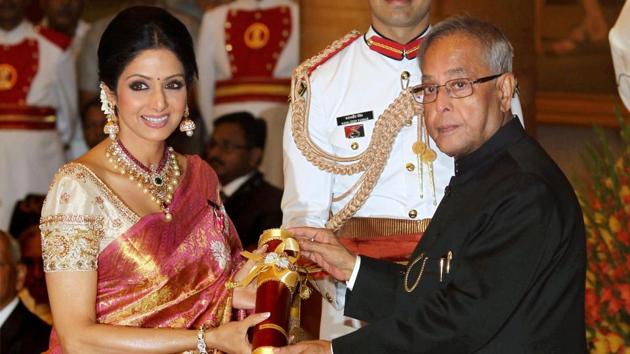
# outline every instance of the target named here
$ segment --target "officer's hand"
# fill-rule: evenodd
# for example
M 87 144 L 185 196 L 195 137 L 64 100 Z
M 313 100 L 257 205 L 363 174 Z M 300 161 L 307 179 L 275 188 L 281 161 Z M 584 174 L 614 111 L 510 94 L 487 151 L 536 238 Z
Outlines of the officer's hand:
M 288 346 L 281 348 L 274 348 L 274 354 L 331 354 L 331 343 L 328 341 L 319 340 L 317 341 L 307 341 L 301 342 L 297 344 Z
M 292 228 L 287 230 L 299 241 L 302 254 L 316 263 L 332 276 L 340 281 L 347 281 L 351 276 L 356 260 L 356 255 L 351 253 L 340 243 L 335 235 L 329 230 L 325 229 L 301 227 L 302 228 Z

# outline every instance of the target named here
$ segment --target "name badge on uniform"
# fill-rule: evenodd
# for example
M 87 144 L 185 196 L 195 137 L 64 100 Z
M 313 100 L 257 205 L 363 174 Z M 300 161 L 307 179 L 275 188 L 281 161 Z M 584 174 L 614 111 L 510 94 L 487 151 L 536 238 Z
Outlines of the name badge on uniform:
M 354 113 L 349 115 L 338 117 L 336 118 L 338 126 L 342 126 L 361 122 L 374 119 L 372 111 L 365 111 L 367 112 Z
M 364 137 L 365 135 L 363 124 L 359 124 L 355 125 L 344 126 L 345 138 L 350 139 Z

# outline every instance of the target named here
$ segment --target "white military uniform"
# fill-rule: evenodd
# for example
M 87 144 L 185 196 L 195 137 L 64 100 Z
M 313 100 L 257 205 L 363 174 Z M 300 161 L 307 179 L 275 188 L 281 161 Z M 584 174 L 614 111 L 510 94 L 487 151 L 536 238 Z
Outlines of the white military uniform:
M 197 54 L 199 68 L 198 103 L 208 131 L 212 131 L 214 121 L 218 116 L 239 111 L 247 111 L 267 122 L 267 140 L 264 157 L 260 168 L 270 182 L 279 187 L 283 186 L 282 165 L 282 129 L 288 106 L 287 101 L 292 71 L 299 62 L 299 10 L 297 4 L 289 0 L 239 0 L 214 8 L 204 14 L 199 35 Z
M 609 34 L 609 39 L 611 47 L 613 61 L 619 93 L 626 108 L 630 109 L 630 25 L 630 2 L 626 1 L 616 22 Z
M 83 40 L 90 28 L 90 24 L 82 20 L 79 20 L 76 27 L 74 36 L 73 36 L 69 45 L 66 51 L 70 51 L 76 63 L 77 62 L 80 54 L 81 49 L 83 45 Z M 48 21 L 45 17 L 41 22 L 41 26 L 48 27 Z
M 377 119 L 401 92 L 401 74 L 408 71 L 411 86 L 420 84 L 421 75 L 418 60 L 414 57 L 395 60 L 368 47 L 368 39 L 378 35 L 371 27 L 368 32 L 355 40 L 315 69 L 311 74 L 310 107 L 308 114 L 308 131 L 312 140 L 326 152 L 343 157 L 356 155 L 367 148 Z M 412 150 L 412 146 L 418 139 L 417 118 L 410 126 L 403 127 L 395 141 L 387 163 L 379 179 L 367 200 L 354 216 L 359 217 L 375 217 L 408 220 L 419 220 L 432 217 L 453 174 L 454 164 L 453 159 L 439 151 L 432 140 L 430 145 L 438 153 L 434 165 L 435 189 L 431 184 L 426 164 L 421 177 L 417 156 Z M 285 185 L 282 203 L 283 217 L 283 227 L 309 226 L 324 227 L 331 213 L 336 213 L 349 201 L 353 192 L 340 200 L 332 200 L 354 187 L 361 174 L 345 176 L 332 174 L 321 170 L 306 160 L 296 145 L 292 135 L 291 119 L 287 118 L 284 134 L 284 161 Z M 337 310 L 327 302 L 323 300 L 320 338 L 331 339 L 358 329 L 359 324 L 342 315 L 344 289 L 338 287 L 334 305 L 341 309 Z M 423 186 L 424 190 L 420 190 L 420 178 L 424 178 Z M 350 130 L 359 133 L 348 134 L 349 126 L 355 126 Z
M 78 61 L 79 56 L 81 51 L 83 47 L 85 37 L 91 26 L 90 24 L 82 20 L 79 20 L 76 27 L 74 37 L 73 35 L 72 41 L 68 49 L 72 54 L 75 60 L 75 62 Z
M 91 26 L 90 24 L 82 20 L 79 20 L 76 27 L 74 36 L 73 36 L 69 45 L 66 51 L 70 53 L 74 60 L 78 71 L 78 65 L 77 63 L 84 43 L 84 39 Z M 89 150 L 85 142 L 81 126 L 81 120 L 77 119 L 75 123 L 76 125 L 74 129 L 75 133 L 69 147 L 67 154 L 69 160 L 75 159 L 84 154 Z M 48 23 L 47 18 L 41 21 L 42 26 L 48 27 Z M 77 86 L 78 84 L 78 76 L 77 78 Z
M 0 229 L 8 229 L 8 224 L 15 202 L 30 193 L 45 194 L 57 170 L 65 161 L 63 146 L 72 140 L 77 114 L 77 93 L 73 58 L 61 48 L 36 31 L 31 23 L 25 21 L 10 31 L 0 30 L 0 96 L 3 100 L 0 104 Z M 17 53 L 24 46 L 28 46 L 27 55 Z M 23 91 L 18 97 L 9 93 L 13 90 Z M 20 65 L 31 60 L 32 64 L 25 67 Z M 15 55 L 21 56 L 16 61 Z

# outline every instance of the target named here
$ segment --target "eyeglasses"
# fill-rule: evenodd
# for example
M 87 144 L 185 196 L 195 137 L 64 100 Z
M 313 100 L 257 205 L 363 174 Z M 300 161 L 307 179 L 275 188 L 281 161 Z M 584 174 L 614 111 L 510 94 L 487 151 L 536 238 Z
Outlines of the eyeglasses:
M 503 73 L 472 80 L 467 78 L 460 78 L 447 81 L 443 85 L 429 84 L 422 84 L 412 87 L 411 92 L 415 100 L 419 103 L 424 104 L 436 101 L 440 88 L 445 87 L 447 95 L 452 98 L 464 98 L 473 95 L 473 85 L 475 84 L 487 82 L 500 77 Z
M 218 142 L 214 140 L 210 140 L 208 144 L 208 149 L 211 149 L 216 148 L 226 152 L 231 152 L 238 149 L 250 149 L 250 145 L 243 145 L 235 143 L 228 141 L 224 141 Z

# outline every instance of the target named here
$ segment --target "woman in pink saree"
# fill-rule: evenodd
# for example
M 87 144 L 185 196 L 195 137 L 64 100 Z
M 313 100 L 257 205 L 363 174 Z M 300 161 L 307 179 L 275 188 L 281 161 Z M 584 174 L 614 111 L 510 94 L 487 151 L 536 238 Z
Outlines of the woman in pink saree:
M 110 136 L 79 159 L 62 167 L 53 181 L 44 206 L 41 223 L 44 264 L 54 323 L 49 353 L 150 353 L 213 352 L 250 353 L 246 329 L 265 319 L 269 314 L 257 314 L 237 322 L 230 322 L 234 309 L 253 307 L 254 289 L 233 289 L 229 285 L 245 276 L 248 267 L 242 268 L 240 240 L 219 199 L 217 177 L 212 169 L 197 156 L 182 156 L 166 146 L 165 139 L 178 128 L 187 134 L 195 128 L 187 116 L 187 95 L 197 71 L 190 36 L 183 25 L 164 10 L 150 7 L 134 7 L 123 11 L 112 21 L 103 35 L 99 47 L 99 75 L 101 79 L 101 98 L 108 120 L 105 130 Z

